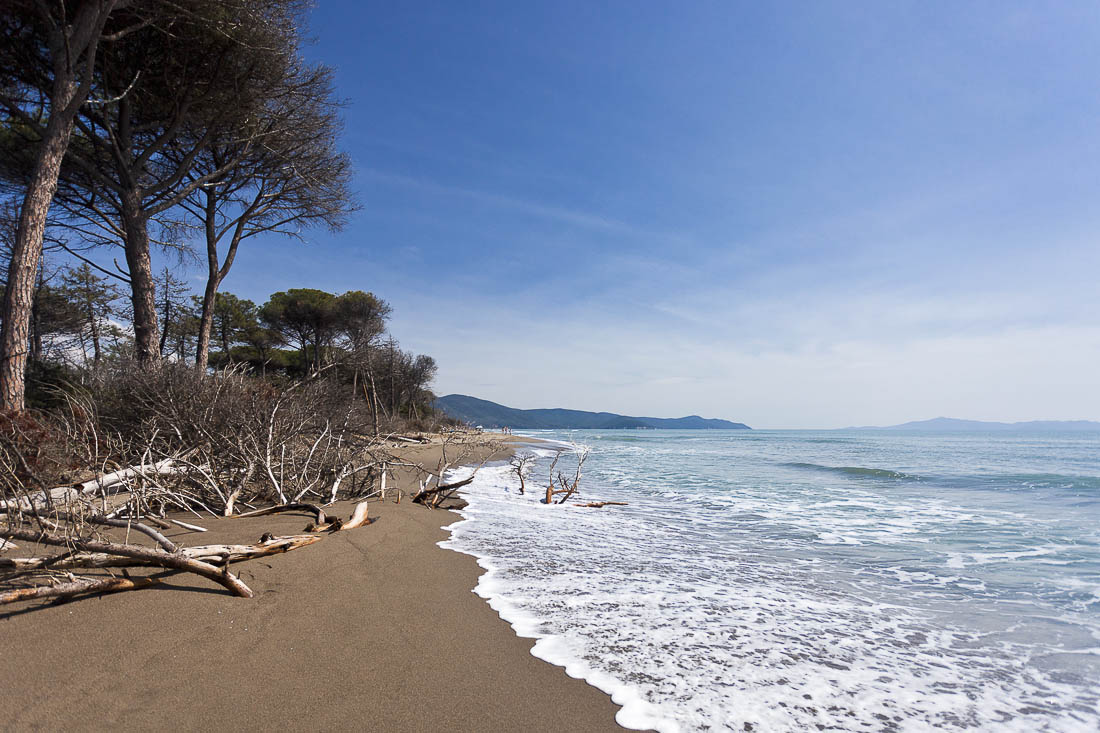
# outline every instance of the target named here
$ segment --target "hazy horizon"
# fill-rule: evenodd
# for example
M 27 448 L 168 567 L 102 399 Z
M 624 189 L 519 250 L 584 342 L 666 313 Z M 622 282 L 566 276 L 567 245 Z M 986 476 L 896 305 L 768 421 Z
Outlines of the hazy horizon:
M 437 358 L 436 392 L 472 394 L 510 405 L 588 405 L 623 414 L 719 416 L 756 426 L 811 427 L 898 424 L 920 415 L 961 415 L 980 420 L 1099 419 L 1100 293 L 1097 288 L 1100 181 L 1100 7 L 1093 3 L 851 3 L 531 4 L 489 3 L 470 8 L 419 2 L 402 5 L 323 3 L 312 11 L 309 57 L 335 66 L 337 94 L 348 99 L 343 145 L 352 154 L 363 208 L 341 235 L 308 233 L 306 245 L 272 238 L 244 248 L 223 289 L 259 301 L 287 287 L 371 290 L 395 306 L 391 329 L 405 347 Z
M 521 410 L 554 410 L 559 409 L 598 413 L 604 412 L 633 417 L 672 419 L 694 416 L 710 419 L 719 419 L 748 424 L 752 429 L 795 430 L 825 430 L 893 427 L 910 423 L 928 422 L 938 420 L 955 420 L 967 422 L 982 422 L 1008 424 L 1042 422 L 1060 423 L 1089 422 L 1100 425 L 1100 421 L 1083 418 L 1026 418 L 1015 420 L 988 420 L 977 418 L 942 415 L 910 418 L 887 424 L 855 423 L 839 426 L 808 426 L 796 427 L 780 425 L 753 425 L 730 415 L 683 412 L 676 414 L 650 414 L 638 411 L 617 411 L 604 409 L 598 406 L 538 405 L 522 405 L 505 403 L 480 395 L 474 395 L 458 392 L 452 392 L 438 396 L 460 395 L 489 401 L 509 408 Z

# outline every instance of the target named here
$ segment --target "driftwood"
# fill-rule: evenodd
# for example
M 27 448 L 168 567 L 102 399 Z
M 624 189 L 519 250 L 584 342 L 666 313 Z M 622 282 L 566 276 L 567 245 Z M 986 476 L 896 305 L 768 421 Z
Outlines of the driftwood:
M 277 505 L 237 515 L 239 518 L 251 517 L 255 517 L 291 511 L 303 511 L 311 513 L 315 516 L 315 520 L 318 525 L 325 524 L 328 522 L 325 512 L 318 506 L 312 504 L 297 502 Z
M 543 503 L 548 504 L 556 503 L 563 504 L 578 491 L 583 466 L 589 455 L 591 450 L 588 446 L 573 444 L 573 451 L 576 455 L 577 464 L 575 473 L 571 480 L 558 470 L 555 478 L 555 469 L 561 456 L 564 451 L 559 451 L 555 457 L 549 469 L 550 478 Z M 554 496 L 561 495 L 560 499 L 555 502 Z
M 193 559 L 182 552 L 174 553 L 140 546 L 60 536 L 28 530 L 0 529 L 0 538 L 20 540 L 42 544 L 66 547 L 82 552 L 99 553 L 144 561 L 145 565 L 190 572 L 206 578 L 223 586 L 236 596 L 250 598 L 255 594 L 235 576 L 228 572 L 228 568 L 220 569 L 206 562 Z
M 625 506 L 629 504 L 627 502 L 609 501 L 600 501 L 596 502 L 592 502 L 583 504 L 574 504 L 574 506 L 589 508 L 599 508 L 607 506 Z
M 320 541 L 322 537 L 312 534 L 278 537 L 266 537 L 254 545 L 236 545 L 214 544 L 181 549 L 180 554 L 193 560 L 213 565 L 224 565 L 291 551 Z M 49 569 L 77 569 L 150 566 L 149 562 L 141 558 L 127 557 L 101 552 L 76 552 L 53 557 L 17 558 L 0 558 L 0 569 L 12 572 L 27 572 Z
M 410 443 L 425 444 L 430 443 L 430 439 L 419 436 L 406 436 L 392 435 L 390 439 L 401 442 Z
M 171 529 L 171 522 L 152 515 L 139 515 L 131 517 L 129 514 L 125 515 L 114 513 L 106 515 L 109 518 L 134 519 L 140 521 L 146 521 L 155 526 L 161 529 Z
M 174 473 L 178 470 L 173 459 L 168 458 L 152 464 L 130 467 L 83 482 L 66 487 L 60 487 L 54 491 L 69 489 L 74 489 L 82 494 L 93 493 L 97 490 L 114 486 L 135 477 L 153 475 L 161 475 Z
M 97 524 L 119 528 L 132 529 L 144 534 L 154 540 L 162 549 L 173 553 L 178 551 L 179 547 L 153 528 L 134 520 L 117 518 L 112 518 L 96 515 L 80 517 L 64 512 L 56 512 L 54 516 L 61 521 L 77 523 L 81 520 Z
M 190 531 L 203 532 L 209 531 L 205 528 L 200 526 L 187 523 L 174 519 L 167 520 L 168 521 Z
M 525 494 L 525 480 L 538 455 L 528 452 L 512 454 L 509 461 L 512 471 L 518 478 L 520 483 L 519 490 L 520 495 Z
M 472 483 L 475 477 L 472 476 L 460 481 L 439 485 L 430 489 L 425 488 L 421 488 L 413 498 L 414 503 L 419 503 L 432 507 L 436 506 L 443 500 L 450 496 L 443 496 L 444 492 L 452 491 Z
M 359 527 L 369 523 L 368 514 L 369 509 L 367 501 L 363 501 L 356 505 L 351 518 L 340 528 L 345 530 Z
M 143 588 L 159 582 L 160 578 L 152 577 L 127 578 L 104 578 L 100 579 L 84 578 L 56 585 L 17 589 L 0 593 L 0 605 L 21 601 L 49 598 L 71 597 L 91 593 L 104 593 Z
M 36 491 L 27 498 L 0 500 L 0 505 L 8 508 L 29 509 L 53 503 L 73 501 L 95 493 L 101 489 L 112 488 L 124 484 L 134 477 L 180 473 L 182 469 L 176 465 L 176 459 L 168 458 L 155 463 L 127 468 L 83 482 L 70 485 Z
M 369 506 L 367 501 L 363 500 L 357 504 L 350 518 L 346 521 L 337 518 L 333 518 L 324 523 L 318 523 L 309 525 L 306 529 L 307 532 L 335 532 L 352 529 L 370 524 L 371 520 L 368 518 Z

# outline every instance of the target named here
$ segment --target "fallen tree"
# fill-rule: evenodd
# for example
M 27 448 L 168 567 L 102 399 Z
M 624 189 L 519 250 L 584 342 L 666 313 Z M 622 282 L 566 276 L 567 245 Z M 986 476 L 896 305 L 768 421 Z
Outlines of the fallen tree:
M 41 544 L 65 547 L 84 552 L 97 553 L 142 561 L 146 565 L 193 573 L 223 586 L 233 594 L 240 597 L 251 598 L 254 593 L 226 568 L 220 569 L 206 562 L 194 559 L 181 552 L 171 553 L 161 549 L 155 549 L 132 544 L 125 544 L 89 539 L 83 539 L 21 529 L 0 529 L 0 538 L 20 540 Z
M 105 593 L 144 588 L 159 582 L 160 578 L 152 577 L 130 578 L 129 577 L 112 577 L 99 579 L 87 578 L 79 578 L 62 584 L 21 588 L 0 593 L 0 605 L 21 601 L 52 598 L 70 598 L 80 595 L 99 593 Z
M 566 451 L 559 451 L 555 457 L 549 469 L 549 482 L 547 486 L 543 503 L 548 504 L 563 504 L 578 491 L 583 466 L 592 450 L 586 445 L 573 444 L 570 453 L 576 457 L 576 465 L 575 470 L 571 478 L 561 471 L 554 472 L 561 457 Z M 555 502 L 557 496 L 561 497 Z
M 419 490 L 413 497 L 413 501 L 431 509 L 438 508 L 444 501 L 453 498 L 458 489 L 472 483 L 477 473 L 496 452 L 497 444 L 488 444 L 495 450 L 490 450 L 474 468 L 470 476 L 458 481 L 444 483 L 443 479 L 453 466 L 468 463 L 471 453 L 469 444 L 459 443 L 459 454 L 448 457 L 447 448 L 454 443 L 454 437 L 446 434 L 441 443 L 441 454 L 435 471 L 428 471 L 421 466 L 416 466 L 421 472 L 427 474 L 427 479 L 421 481 Z M 435 485 L 431 483 L 434 479 Z
M 520 452 L 512 455 L 509 461 L 512 472 L 519 478 L 519 494 L 525 494 L 525 482 L 527 477 L 537 458 L 536 454 L 528 452 Z
M 471 462 L 475 446 L 458 433 L 443 436 L 438 462 L 431 469 L 415 460 L 420 448 L 436 441 L 422 435 L 381 435 L 367 429 L 371 415 L 364 405 L 352 402 L 335 386 L 313 377 L 296 383 L 274 385 L 232 369 L 210 376 L 167 363 L 153 373 L 104 370 L 90 375 L 84 385 L 57 391 L 58 406 L 47 412 L 27 411 L 15 419 L 0 419 L 0 568 L 0 602 L 66 598 L 147 587 L 163 573 L 125 574 L 131 568 L 195 574 L 240 597 L 252 597 L 252 589 L 228 569 L 231 564 L 304 547 L 329 534 L 370 525 L 369 497 L 387 498 L 387 481 L 397 469 L 421 477 L 418 502 L 435 509 L 473 479 L 446 480 L 453 466 Z M 179 512 L 216 517 L 262 517 L 288 512 L 305 512 L 312 521 L 303 533 L 279 538 L 266 534 L 254 544 L 204 544 L 191 547 L 167 531 L 175 526 L 202 533 L 207 528 L 179 519 Z M 350 515 L 334 516 L 330 504 L 353 499 Z
M 305 534 L 280 537 L 268 537 L 255 544 L 246 545 L 236 544 L 212 544 L 179 549 L 178 554 L 201 563 L 223 566 L 261 557 L 288 552 L 320 541 L 322 537 L 315 534 Z M 146 557 L 121 555 L 110 552 L 68 552 L 52 557 L 16 558 L 0 558 L 0 570 L 18 573 L 24 573 L 48 569 L 57 570 L 134 567 L 159 567 Z

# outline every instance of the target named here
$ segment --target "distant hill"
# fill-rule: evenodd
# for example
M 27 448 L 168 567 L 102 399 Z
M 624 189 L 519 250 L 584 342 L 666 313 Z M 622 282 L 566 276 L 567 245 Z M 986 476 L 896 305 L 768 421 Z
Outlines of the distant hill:
M 911 430 L 934 431 L 992 431 L 1023 430 L 1052 432 L 1100 431 L 1100 422 L 1082 420 L 1070 421 L 1033 421 L 1009 423 L 980 421 L 940 417 L 929 420 L 915 421 L 886 427 L 867 426 L 848 429 L 875 430 Z
M 511 408 L 492 402 L 464 395 L 451 394 L 437 399 L 435 405 L 449 415 L 470 424 L 491 428 L 508 427 L 522 429 L 751 429 L 746 425 L 719 419 L 707 419 L 697 416 L 678 418 L 663 418 L 633 417 L 604 412 L 592 412 L 563 409 L 538 409 L 524 410 Z

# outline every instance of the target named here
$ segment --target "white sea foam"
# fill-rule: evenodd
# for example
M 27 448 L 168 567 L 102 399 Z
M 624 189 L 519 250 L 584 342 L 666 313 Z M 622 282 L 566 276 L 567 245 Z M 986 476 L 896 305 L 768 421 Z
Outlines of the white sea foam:
M 596 451 L 590 462 L 591 499 L 627 500 L 631 506 L 598 510 L 542 505 L 536 489 L 521 497 L 508 466 L 485 466 L 465 493 L 470 503 L 443 546 L 476 556 L 485 571 L 475 590 L 522 636 L 537 639 L 532 653 L 609 693 L 622 708 L 617 719 L 625 727 L 666 731 L 713 730 L 791 731 L 808 729 L 922 731 L 931 727 L 1012 731 L 1095 731 L 1100 725 L 1100 683 L 1088 673 L 1097 666 L 1098 621 L 1087 605 L 1097 588 L 1084 581 L 1050 585 L 1052 591 L 1089 597 L 1056 607 L 1038 606 L 1043 600 L 971 572 L 993 572 L 1008 563 L 1060 560 L 1070 545 L 1050 542 L 1011 548 L 1012 533 L 999 534 L 1014 512 L 995 508 L 987 512 L 918 494 L 845 489 L 823 497 L 820 484 L 799 488 L 763 481 L 731 491 L 722 481 L 721 453 L 697 442 L 691 470 L 677 472 L 678 447 L 663 460 L 659 443 L 647 450 L 634 444 Z M 957 547 L 980 535 L 988 538 L 981 547 Z M 544 483 L 537 472 L 528 485 Z

